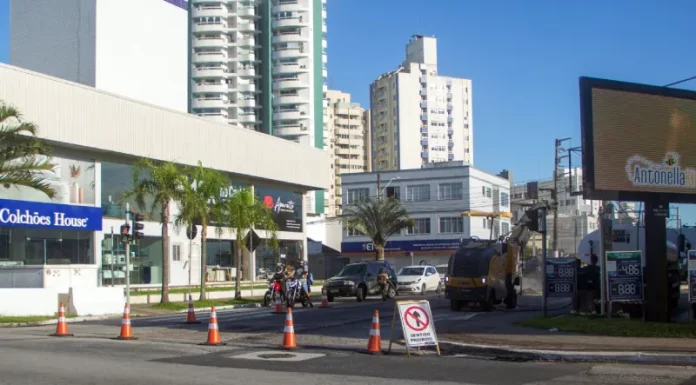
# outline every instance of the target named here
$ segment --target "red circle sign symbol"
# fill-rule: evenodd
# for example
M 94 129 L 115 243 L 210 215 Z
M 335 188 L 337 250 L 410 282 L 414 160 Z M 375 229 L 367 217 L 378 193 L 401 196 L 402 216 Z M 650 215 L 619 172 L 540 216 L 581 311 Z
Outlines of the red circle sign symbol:
M 429 325 L 430 321 L 427 312 L 422 308 L 418 306 L 412 306 L 407 308 L 404 314 L 405 322 L 407 327 L 414 331 L 419 332 L 425 330 Z

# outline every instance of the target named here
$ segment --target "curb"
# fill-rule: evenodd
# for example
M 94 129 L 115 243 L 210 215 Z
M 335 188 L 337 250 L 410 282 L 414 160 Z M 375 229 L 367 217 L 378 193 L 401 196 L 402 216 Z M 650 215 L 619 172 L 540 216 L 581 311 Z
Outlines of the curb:
M 696 366 L 696 355 L 689 353 L 645 352 L 599 351 L 546 350 L 518 348 L 510 346 L 501 346 L 477 344 L 470 344 L 444 341 L 440 341 L 440 347 L 453 353 L 473 354 L 513 359 L 549 361 L 584 362 L 601 362 L 662 365 L 675 366 Z
M 57 324 L 58 321 L 57 318 L 48 320 L 35 322 L 11 323 L 6 323 L 0 324 L 0 328 L 26 327 L 37 326 L 41 326 Z M 94 316 L 86 316 L 82 317 L 66 318 L 66 323 L 73 323 L 95 321 L 105 320 L 114 318 L 120 315 L 115 313 L 114 315 Z
M 246 309 L 244 308 L 261 308 L 263 304 L 259 303 L 248 303 L 250 304 L 228 305 L 216 307 L 216 311 L 221 310 Z M 195 313 L 209 313 L 211 309 L 210 310 L 210 306 L 205 308 L 194 308 Z M 182 310 L 178 310 L 174 313 L 178 314 L 183 313 L 187 313 L 189 309 L 184 309 Z

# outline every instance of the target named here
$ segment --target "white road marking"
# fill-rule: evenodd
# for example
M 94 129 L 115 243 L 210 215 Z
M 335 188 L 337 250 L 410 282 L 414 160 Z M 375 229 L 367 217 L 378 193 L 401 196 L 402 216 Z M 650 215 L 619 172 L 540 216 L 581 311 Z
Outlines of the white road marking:
M 229 358 L 238 359 L 243 359 L 267 361 L 299 362 L 326 356 L 325 354 L 315 353 L 300 353 L 294 352 L 288 353 L 276 351 L 262 351 L 256 352 L 232 356 L 227 357 Z M 263 357 L 265 354 L 269 358 Z M 289 355 L 293 357 L 284 356 Z

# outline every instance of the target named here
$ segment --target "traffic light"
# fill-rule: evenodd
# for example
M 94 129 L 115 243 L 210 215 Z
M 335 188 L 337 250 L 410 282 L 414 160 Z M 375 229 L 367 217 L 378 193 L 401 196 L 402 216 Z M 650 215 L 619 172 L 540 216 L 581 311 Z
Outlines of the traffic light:
M 141 213 L 133 212 L 131 218 L 132 218 L 133 240 L 136 240 L 141 238 L 145 236 L 144 235 L 142 231 L 144 229 L 144 225 L 142 222 L 146 218 Z
M 532 210 L 528 210 L 526 213 L 528 220 L 527 225 L 529 230 L 531 231 L 540 232 L 539 219 L 539 214 L 540 210 L 536 209 Z
M 120 232 L 121 242 L 124 243 L 128 243 L 130 239 L 130 232 L 131 226 L 127 224 L 124 224 L 120 226 Z

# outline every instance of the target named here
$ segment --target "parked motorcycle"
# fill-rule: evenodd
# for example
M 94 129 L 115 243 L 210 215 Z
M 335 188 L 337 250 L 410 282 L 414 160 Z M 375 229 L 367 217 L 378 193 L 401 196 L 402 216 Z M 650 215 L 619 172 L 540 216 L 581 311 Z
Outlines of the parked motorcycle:
M 270 279 L 268 285 L 268 289 L 264 295 L 263 305 L 266 307 L 273 305 L 275 301 L 276 295 L 280 295 L 282 300 L 282 287 L 281 283 L 274 280 L 275 279 Z
M 296 302 L 300 302 L 304 308 L 305 307 L 312 305 L 310 300 L 303 288 L 301 282 L 295 275 L 291 275 L 286 282 L 286 306 L 289 308 L 293 308 Z

